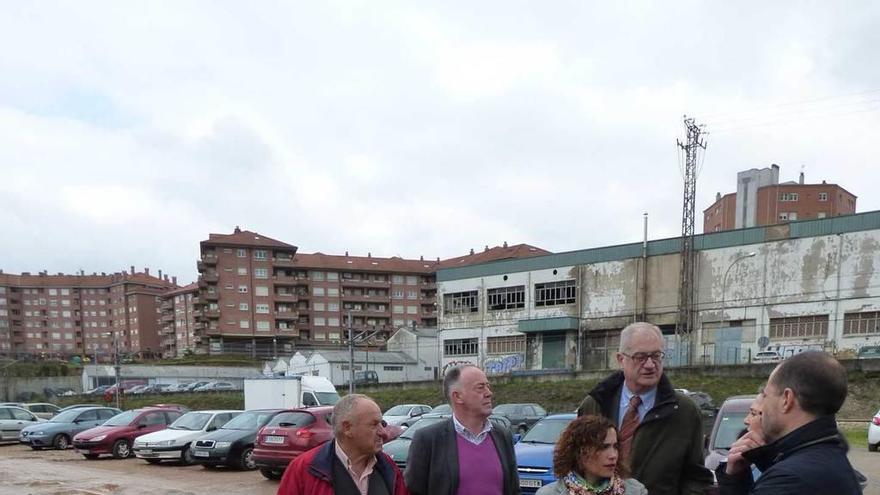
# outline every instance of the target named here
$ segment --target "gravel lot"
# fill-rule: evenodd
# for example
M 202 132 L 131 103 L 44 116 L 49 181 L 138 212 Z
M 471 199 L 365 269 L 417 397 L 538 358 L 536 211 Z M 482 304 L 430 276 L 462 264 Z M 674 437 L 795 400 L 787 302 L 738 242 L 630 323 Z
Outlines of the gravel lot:
M 200 466 L 184 466 L 167 463 L 152 465 L 135 458 L 120 460 L 109 458 L 90 461 L 72 450 L 60 451 L 51 450 L 35 451 L 24 445 L 0 445 L 0 494 L 5 495 L 64 495 L 71 494 L 94 495 L 140 495 L 147 493 L 162 495 L 275 495 L 279 483 L 267 480 L 257 471 L 239 471 L 231 469 L 205 469 Z

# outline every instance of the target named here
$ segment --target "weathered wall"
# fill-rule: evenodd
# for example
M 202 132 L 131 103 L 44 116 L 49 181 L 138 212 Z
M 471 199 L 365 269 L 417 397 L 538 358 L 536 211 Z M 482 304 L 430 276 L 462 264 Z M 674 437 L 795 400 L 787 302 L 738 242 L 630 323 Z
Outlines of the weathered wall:
M 26 378 L 12 377 L 6 378 L 0 375 L 0 398 L 4 401 L 16 401 L 19 394 L 25 392 L 31 392 L 43 395 L 45 387 L 56 388 L 61 387 L 74 389 L 78 393 L 82 391 L 82 381 L 80 376 L 48 377 L 32 377 Z

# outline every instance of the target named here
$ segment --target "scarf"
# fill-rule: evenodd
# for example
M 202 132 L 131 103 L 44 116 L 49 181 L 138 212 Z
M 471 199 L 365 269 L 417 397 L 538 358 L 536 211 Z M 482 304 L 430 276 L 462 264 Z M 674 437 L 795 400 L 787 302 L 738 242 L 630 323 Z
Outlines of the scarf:
M 570 495 L 625 495 L 625 489 L 623 481 L 616 473 L 609 479 L 603 480 L 599 485 L 595 486 L 574 472 L 571 472 L 561 479 Z

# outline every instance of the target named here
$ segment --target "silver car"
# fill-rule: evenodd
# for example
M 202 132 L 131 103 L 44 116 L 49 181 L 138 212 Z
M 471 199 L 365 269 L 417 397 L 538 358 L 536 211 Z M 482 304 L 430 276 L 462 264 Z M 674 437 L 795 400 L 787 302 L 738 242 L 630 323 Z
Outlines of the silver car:
M 0 442 L 14 441 L 18 443 L 20 430 L 28 426 L 46 421 L 27 410 L 19 407 L 14 407 L 9 406 L 5 407 L 0 407 Z

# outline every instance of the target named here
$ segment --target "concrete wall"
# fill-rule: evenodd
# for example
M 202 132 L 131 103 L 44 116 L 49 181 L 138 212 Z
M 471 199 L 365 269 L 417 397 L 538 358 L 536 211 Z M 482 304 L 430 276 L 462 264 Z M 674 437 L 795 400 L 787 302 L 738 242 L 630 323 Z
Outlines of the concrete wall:
M 60 387 L 71 388 L 78 392 L 82 392 L 82 384 L 79 376 L 49 377 L 30 377 L 26 378 L 14 377 L 7 377 L 0 376 L 0 397 L 4 402 L 9 401 L 17 401 L 18 395 L 24 392 L 31 392 L 43 395 L 45 387 L 56 388 Z

